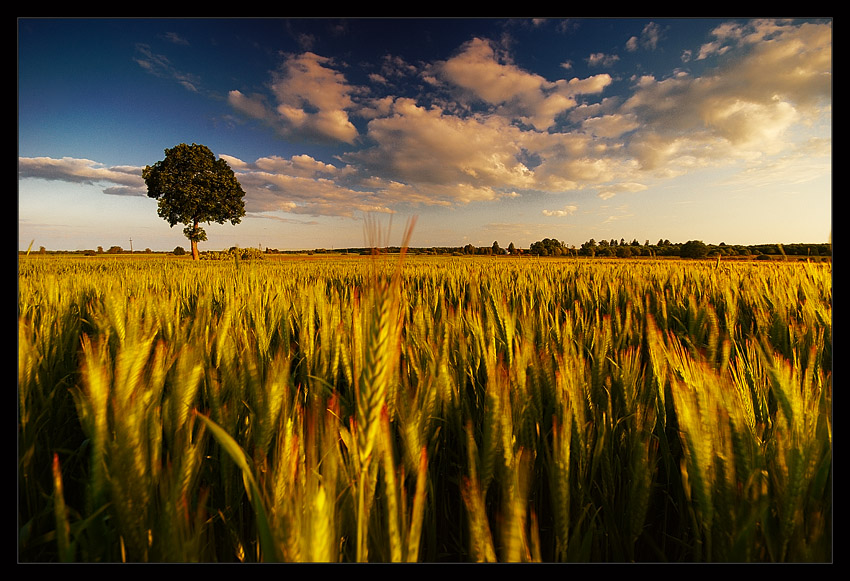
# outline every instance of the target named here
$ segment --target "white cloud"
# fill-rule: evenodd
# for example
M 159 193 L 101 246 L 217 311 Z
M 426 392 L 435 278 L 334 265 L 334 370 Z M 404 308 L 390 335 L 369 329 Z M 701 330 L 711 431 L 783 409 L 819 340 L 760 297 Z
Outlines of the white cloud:
M 331 59 L 309 52 L 299 55 L 288 56 L 269 84 L 275 103 L 269 103 L 266 97 L 258 95 L 248 96 L 237 90 L 231 91 L 228 96 L 229 103 L 240 112 L 269 124 L 284 135 L 297 135 L 307 138 L 352 143 L 357 136 L 357 131 L 348 114 L 355 107 L 351 94 L 353 90 L 342 74 L 333 68 L 336 63 Z
M 630 114 L 640 121 L 641 128 L 630 139 L 628 149 L 646 170 L 664 168 L 666 173 L 674 173 L 695 165 L 750 159 L 791 147 L 786 137 L 792 127 L 806 119 L 813 120 L 831 110 L 832 63 L 831 58 L 832 26 L 807 23 L 799 26 L 782 26 L 772 21 L 758 21 L 744 26 L 735 23 L 714 30 L 720 44 L 703 47 L 701 55 L 718 54 L 727 46 L 742 50 L 739 58 L 723 62 L 717 68 L 697 77 L 681 73 L 661 81 L 647 75 L 636 81 L 633 92 L 620 109 L 621 114 Z
M 545 209 L 542 211 L 543 215 L 550 217 L 563 217 L 571 215 L 575 213 L 578 209 L 578 207 L 574 205 L 568 205 L 558 210 L 547 210 Z
M 91 160 L 66 157 L 59 159 L 44 157 L 18 159 L 19 179 L 28 178 L 97 185 L 113 184 L 104 191 L 107 193 L 125 195 L 146 195 L 146 189 L 142 176 L 142 168 L 133 166 L 118 166 L 108 167 Z
M 793 155 L 792 140 L 794 128 L 830 120 L 832 81 L 832 24 L 759 21 L 717 27 L 712 44 L 702 46 L 699 58 L 717 57 L 725 50 L 739 51 L 736 59 L 717 58 L 715 67 L 698 76 L 677 70 L 665 79 L 647 75 L 634 79 L 627 96 L 608 94 L 615 82 L 609 74 L 549 80 L 519 67 L 498 44 L 479 38 L 462 45 L 453 57 L 429 66 L 416 66 L 388 55 L 379 66 L 381 87 L 393 89 L 395 83 L 412 78 L 429 83 L 429 103 L 391 93 L 374 93 L 348 82 L 337 62 L 311 52 L 287 56 L 269 80 L 267 94 L 229 92 L 231 107 L 278 130 L 285 137 L 321 138 L 352 147 L 332 164 L 303 154 L 285 158 L 270 156 L 247 162 L 223 154 L 245 188 L 249 211 L 348 216 L 366 209 L 388 212 L 417 205 L 454 205 L 494 201 L 532 191 L 556 193 L 595 189 L 603 200 L 624 192 L 641 192 L 645 182 L 716 164 L 743 164 L 771 156 L 770 163 L 780 163 L 782 153 Z M 21 158 L 19 176 L 104 184 L 107 192 L 145 194 L 140 168 L 105 167 L 90 160 Z M 176 75 L 166 59 L 140 48 L 138 63 L 155 73 Z M 660 27 L 650 25 L 633 44 L 649 49 L 660 48 Z M 575 210 L 570 207 L 543 211 L 546 216 L 563 216 Z M 351 120 L 354 115 L 368 123 L 360 136 Z M 600 54 L 593 61 L 601 63 L 608 57 Z
M 593 53 L 587 57 L 587 61 L 590 66 L 597 66 L 610 67 L 615 65 L 619 60 L 619 56 L 602 53 Z
M 489 104 L 501 104 L 517 99 L 527 99 L 529 95 L 538 93 L 546 81 L 537 75 L 528 73 L 508 63 L 499 61 L 493 44 L 487 40 L 476 38 L 466 44 L 458 54 L 435 67 L 441 77 L 459 88 L 465 89 Z
M 433 68 L 433 75 L 466 93 L 470 97 L 496 107 L 499 114 L 528 124 L 539 130 L 544 130 L 553 126 L 557 117 L 577 105 L 576 95 L 598 93 L 612 81 L 608 75 L 602 75 L 586 80 L 573 79 L 569 82 L 562 80 L 551 82 L 536 74 L 529 73 L 514 65 L 505 54 L 499 54 L 494 44 L 486 40 L 477 38 L 464 45 L 458 54 L 444 62 L 436 64 Z
M 270 125 L 274 125 L 276 120 L 273 112 L 263 95 L 246 95 L 237 90 L 233 90 L 228 93 L 228 103 L 239 112 L 249 117 L 261 120 Z
M 630 37 L 626 44 L 626 49 L 632 53 L 640 48 L 650 50 L 655 50 L 660 42 L 662 33 L 661 28 L 657 23 L 651 22 L 646 24 L 640 36 L 636 36 Z
M 640 123 L 635 115 L 627 114 L 612 114 L 599 117 L 593 117 L 585 120 L 582 124 L 585 131 L 599 138 L 615 139 L 630 131 L 634 130 L 640 127 Z
M 473 117 L 462 119 L 435 108 L 427 109 L 408 99 L 400 99 L 392 106 L 392 115 L 369 121 L 367 138 L 375 145 L 367 149 L 344 156 L 345 160 L 364 169 L 365 173 L 406 184 L 415 184 L 420 192 L 427 192 L 441 199 L 465 201 L 497 198 L 496 188 L 524 189 L 533 185 L 531 172 L 519 159 L 521 152 L 522 132 L 499 117 Z

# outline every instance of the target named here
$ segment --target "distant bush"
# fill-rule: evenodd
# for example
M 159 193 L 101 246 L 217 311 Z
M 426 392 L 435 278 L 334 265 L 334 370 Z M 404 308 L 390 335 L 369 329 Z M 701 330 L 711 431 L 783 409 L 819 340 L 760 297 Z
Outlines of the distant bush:
M 258 249 L 252 248 L 244 248 L 232 247 L 226 251 L 214 251 L 204 252 L 200 254 L 200 259 L 205 260 L 232 260 L 236 259 L 243 260 L 259 260 L 264 259 L 263 252 Z
M 184 248 L 180 246 L 178 246 L 173 250 L 173 254 L 177 256 L 181 256 L 185 255 L 186 252 Z

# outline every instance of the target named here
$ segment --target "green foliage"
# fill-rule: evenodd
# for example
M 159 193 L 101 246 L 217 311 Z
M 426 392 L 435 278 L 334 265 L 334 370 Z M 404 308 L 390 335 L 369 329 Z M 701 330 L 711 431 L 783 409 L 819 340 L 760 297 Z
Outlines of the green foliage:
M 680 256 L 684 258 L 704 258 L 708 253 L 708 246 L 700 240 L 692 240 L 682 244 L 680 251 Z
M 227 260 L 232 261 L 237 260 L 262 260 L 264 257 L 263 252 L 255 248 L 246 248 L 232 247 L 226 251 L 220 252 L 213 251 L 200 253 L 200 260 Z
M 531 244 L 529 250 L 531 254 L 546 256 L 561 256 L 566 248 L 562 242 L 556 239 L 546 238 L 542 240 Z

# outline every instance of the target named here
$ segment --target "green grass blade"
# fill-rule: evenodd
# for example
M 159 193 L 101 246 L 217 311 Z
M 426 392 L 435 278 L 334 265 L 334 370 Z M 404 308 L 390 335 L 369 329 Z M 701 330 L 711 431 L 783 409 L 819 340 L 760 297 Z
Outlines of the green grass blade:
M 257 483 L 246 455 L 235 439 L 209 418 L 196 412 L 197 416 L 208 426 L 213 436 L 242 471 L 243 479 L 256 516 L 258 534 L 264 562 L 275 562 L 279 560 L 276 544 L 270 528 L 267 514 L 263 502 L 263 497 Z

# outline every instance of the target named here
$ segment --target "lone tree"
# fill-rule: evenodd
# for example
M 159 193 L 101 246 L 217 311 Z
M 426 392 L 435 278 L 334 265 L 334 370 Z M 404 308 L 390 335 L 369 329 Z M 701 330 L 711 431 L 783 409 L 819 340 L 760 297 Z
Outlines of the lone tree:
M 207 240 L 205 230 L 198 225 L 202 222 L 222 224 L 228 220 L 235 226 L 245 214 L 243 198 L 245 194 L 233 171 L 223 159 L 217 159 L 207 146 L 194 144 L 190 145 L 181 144 L 165 151 L 165 159 L 145 168 L 142 174 L 148 189 L 148 196 L 158 200 L 158 215 L 166 220 L 172 228 L 178 223 L 185 224 L 184 234 L 191 243 L 191 251 L 194 261 L 199 259 L 197 242 Z

